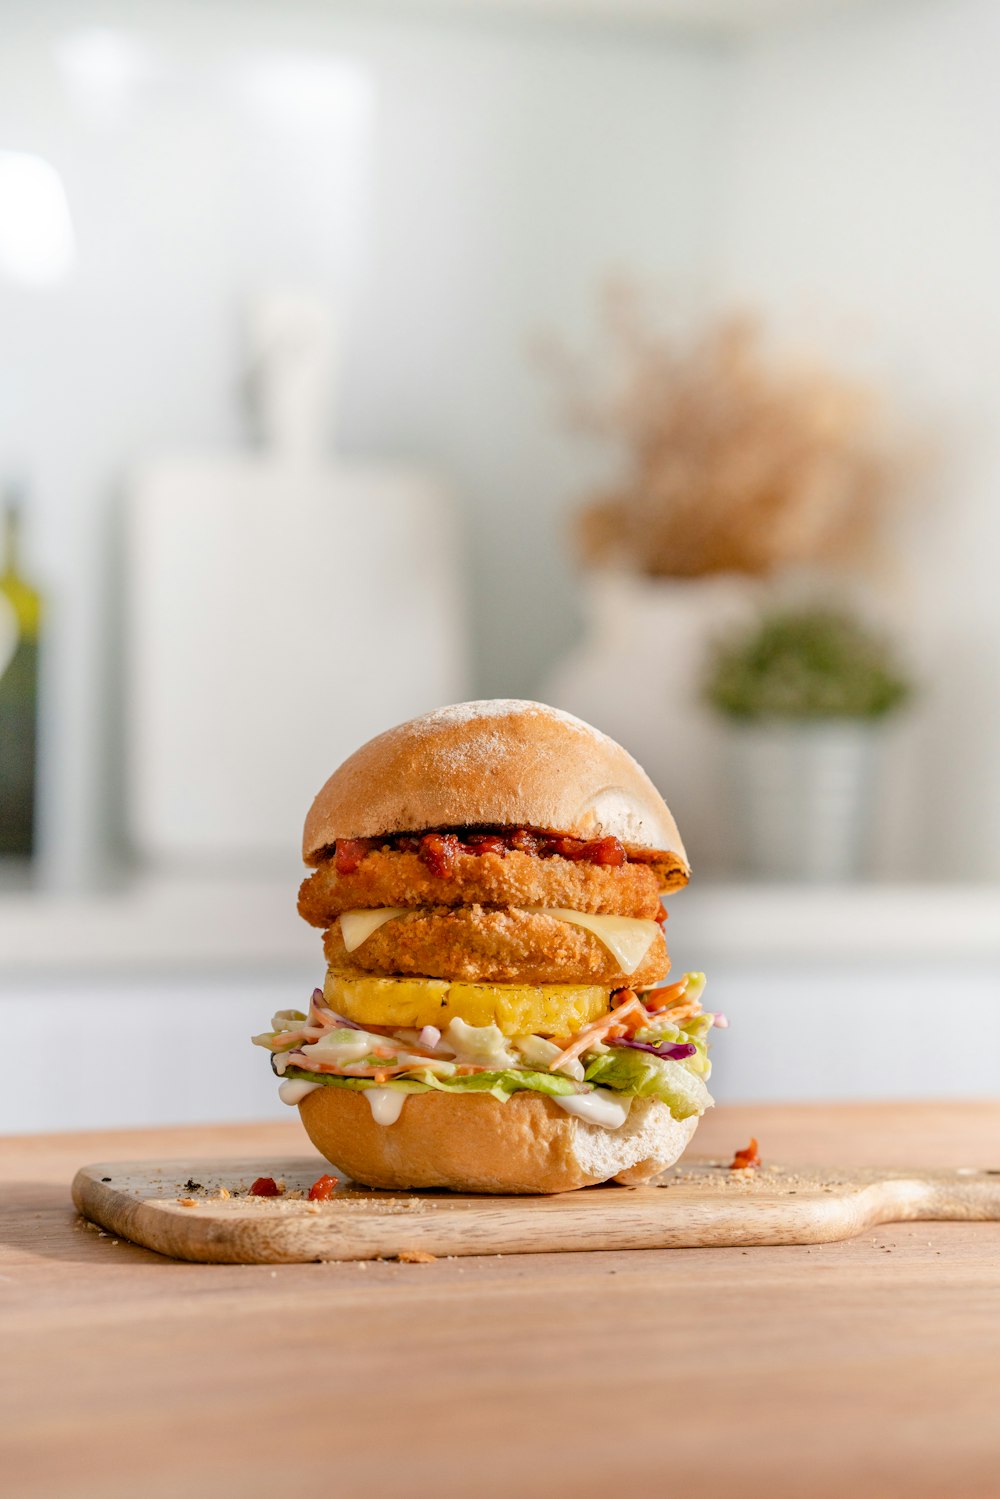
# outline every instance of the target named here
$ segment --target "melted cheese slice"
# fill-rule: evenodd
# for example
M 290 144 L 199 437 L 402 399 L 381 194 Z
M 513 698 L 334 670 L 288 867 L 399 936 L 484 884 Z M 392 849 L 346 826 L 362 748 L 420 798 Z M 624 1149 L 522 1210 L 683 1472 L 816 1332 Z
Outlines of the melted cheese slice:
M 362 945 L 377 929 L 387 922 L 405 914 L 405 908 L 380 908 L 342 912 L 339 918 L 344 945 L 348 952 L 352 952 Z
M 659 925 L 653 920 L 586 913 L 560 908 L 537 908 L 538 913 L 576 925 L 591 932 L 615 959 L 623 973 L 630 975 L 636 971 L 659 932 Z

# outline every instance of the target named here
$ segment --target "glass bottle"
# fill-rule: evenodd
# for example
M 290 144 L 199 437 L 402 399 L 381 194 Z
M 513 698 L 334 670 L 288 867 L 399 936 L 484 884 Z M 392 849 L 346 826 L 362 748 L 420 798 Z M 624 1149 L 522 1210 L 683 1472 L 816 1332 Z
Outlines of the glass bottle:
M 0 574 L 0 855 L 28 858 L 33 854 L 37 773 L 38 654 L 42 609 L 40 595 L 20 573 L 19 549 L 21 508 L 17 491 L 8 486 L 3 505 L 3 550 Z

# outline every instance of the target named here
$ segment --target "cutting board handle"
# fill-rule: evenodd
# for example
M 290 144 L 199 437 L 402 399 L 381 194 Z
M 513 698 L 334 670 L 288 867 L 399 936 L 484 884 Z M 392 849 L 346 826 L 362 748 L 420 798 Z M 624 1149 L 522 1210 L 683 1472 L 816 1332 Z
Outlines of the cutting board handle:
M 948 1221 L 979 1221 L 1000 1220 L 1000 1169 L 972 1168 L 919 1172 L 885 1185 L 905 1189 L 909 1209 L 905 1216 L 917 1219 Z

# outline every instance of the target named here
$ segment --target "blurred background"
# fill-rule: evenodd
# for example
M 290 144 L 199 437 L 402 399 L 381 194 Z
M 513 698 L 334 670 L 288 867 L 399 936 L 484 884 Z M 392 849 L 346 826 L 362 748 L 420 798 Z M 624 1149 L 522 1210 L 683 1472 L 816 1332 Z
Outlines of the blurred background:
M 441 703 L 476 696 L 537 697 L 579 713 L 627 744 L 662 788 L 683 830 L 696 879 L 670 906 L 674 968 L 702 968 L 732 1027 L 715 1046 L 719 1100 L 981 1095 L 1000 1084 L 1000 281 L 1000 4 L 995 0 L 263 0 L 6 0 L 0 66 L 0 476 L 6 517 L 0 571 L 0 1013 L 12 1044 L 0 1129 L 29 1130 L 278 1115 L 273 1078 L 247 1038 L 321 978 L 320 940 L 295 916 L 299 829 L 311 797 L 335 764 L 372 733 Z

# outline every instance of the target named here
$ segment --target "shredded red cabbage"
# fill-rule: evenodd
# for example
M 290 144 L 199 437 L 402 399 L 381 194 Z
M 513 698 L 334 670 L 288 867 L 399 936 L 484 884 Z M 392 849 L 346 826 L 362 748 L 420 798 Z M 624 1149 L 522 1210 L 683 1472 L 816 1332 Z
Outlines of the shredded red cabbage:
M 695 1054 L 698 1048 L 692 1043 L 673 1043 L 665 1042 L 657 1044 L 645 1043 L 629 1038 L 619 1038 L 607 1043 L 612 1047 L 617 1047 L 641 1050 L 658 1057 L 676 1060 L 682 1060 Z

